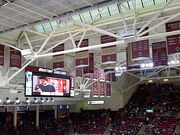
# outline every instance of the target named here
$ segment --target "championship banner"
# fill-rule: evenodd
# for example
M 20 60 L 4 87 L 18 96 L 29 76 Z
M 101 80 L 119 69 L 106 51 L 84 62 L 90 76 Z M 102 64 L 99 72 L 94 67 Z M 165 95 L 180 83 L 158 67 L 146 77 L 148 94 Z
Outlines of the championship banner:
M 13 70 L 17 70 L 21 68 L 21 52 L 17 50 L 13 49 L 15 48 L 10 48 L 10 68 Z
M 93 74 L 94 72 L 94 54 L 93 53 L 89 53 L 89 66 L 87 67 L 82 68 L 84 69 L 83 73 L 86 75 L 89 74 Z
M 100 69 L 98 70 L 99 74 L 99 80 L 101 81 L 105 81 L 105 77 L 104 70 L 102 69 Z
M 4 66 L 4 47 L 5 49 L 4 45 L 0 45 L 0 66 Z
M 112 82 L 116 82 L 116 77 L 115 73 L 111 73 L 111 80 Z
M 57 55 L 53 56 L 53 69 L 60 69 L 61 70 L 65 68 L 64 60 L 65 60 L 64 56 L 62 53 L 61 55 Z M 58 46 L 53 49 L 53 52 L 57 52 L 64 51 L 64 44 L 62 44 Z
M 99 69 L 98 68 L 94 68 L 93 79 L 95 80 L 99 79 Z
M 155 43 L 152 44 L 152 50 L 153 54 L 152 52 L 153 58 L 153 63 L 155 67 L 158 66 L 166 66 L 168 61 L 166 47 L 166 43 L 164 40 L 163 42 L 159 42 Z
M 127 67 L 125 68 L 130 69 L 139 69 L 140 67 L 140 65 L 138 65 L 137 61 L 132 61 L 131 57 L 132 59 L 131 54 L 131 44 L 128 44 L 128 47 L 126 47 L 126 58 L 127 64 L 126 65 Z
M 101 97 L 105 97 L 105 83 L 100 82 L 99 85 L 100 98 Z
M 111 84 L 107 83 L 106 86 L 106 96 L 109 97 L 111 96 Z
M 87 67 L 89 64 L 88 60 L 89 58 L 89 51 L 87 50 L 84 51 L 76 52 L 75 56 L 76 58 L 75 63 L 75 67 Z M 80 48 L 85 47 L 89 46 L 88 45 L 88 39 L 84 39 L 84 41 L 83 39 L 80 45 Z M 75 44 L 78 45 L 79 41 L 75 41 Z
M 143 40 L 139 41 L 133 42 L 131 44 L 131 49 L 132 57 L 131 55 L 132 60 L 145 60 L 149 58 L 149 40 Z M 143 31 L 144 31 L 148 30 L 147 26 Z M 145 34 L 142 36 L 147 36 L 148 34 L 149 33 Z
M 107 47 L 102 47 L 102 64 L 112 64 L 117 62 L 116 49 L 116 45 L 111 46 Z M 116 38 L 106 35 L 102 36 L 101 37 L 101 42 L 102 44 L 111 42 L 115 42 L 116 40 Z
M 180 53 L 180 34 L 175 35 L 167 36 L 167 45 L 168 55 L 175 55 Z M 175 30 L 180 30 L 180 21 L 178 21 L 174 22 L 166 23 L 166 32 L 177 31 Z
M 98 97 L 98 82 L 94 82 L 96 83 L 93 83 L 92 88 L 92 93 L 93 97 Z
M 105 80 L 108 81 L 116 81 L 116 78 L 115 73 L 111 73 L 113 72 L 115 72 L 115 69 L 113 68 L 111 69 L 104 69 L 104 71 L 106 75 L 105 76 Z M 106 73 L 109 72 L 110 72 L 110 73 Z
M 76 77 L 82 77 L 83 75 L 83 68 L 81 66 L 80 68 L 76 68 Z

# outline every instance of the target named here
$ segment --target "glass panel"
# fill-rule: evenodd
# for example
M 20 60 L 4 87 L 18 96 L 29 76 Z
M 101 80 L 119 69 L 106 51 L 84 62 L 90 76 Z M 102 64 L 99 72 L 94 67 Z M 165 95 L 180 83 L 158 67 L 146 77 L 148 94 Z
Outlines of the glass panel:
M 109 8 L 110 14 L 113 15 L 119 14 L 119 10 L 118 9 L 117 4 L 108 6 Z
M 73 18 L 72 19 L 77 21 L 81 21 L 80 16 L 79 15 L 75 15 L 71 17 Z
M 86 22 L 91 21 L 92 20 L 90 15 L 89 12 L 84 13 L 80 14 L 83 21 Z
M 142 8 L 142 4 L 141 0 L 136 0 L 136 8 Z
M 41 26 L 43 25 L 39 25 L 35 26 L 35 27 L 37 31 L 38 32 L 43 33 L 44 31 L 43 27 Z
M 90 11 L 92 16 L 93 20 L 96 19 L 100 18 L 99 12 L 97 8 L 96 10 L 94 10 Z
M 153 0 L 142 0 L 144 5 L 144 7 L 146 7 L 154 5 Z
M 99 9 L 101 16 L 101 17 L 105 17 L 110 16 L 109 12 L 107 7 L 103 8 L 99 8 Z
M 50 23 L 52 24 L 50 25 L 54 28 L 52 29 L 58 29 L 60 27 L 57 25 L 60 25 L 56 22 L 58 21 L 54 21 Z
M 47 31 L 51 31 L 52 29 L 51 25 L 49 24 L 51 23 L 45 23 L 47 24 L 43 24 L 43 26 L 46 32 Z
M 166 0 L 155 0 L 155 4 L 158 4 L 166 2 Z
M 125 12 L 129 11 L 129 8 L 127 2 L 124 2 L 122 7 L 121 5 L 121 7 L 123 12 Z

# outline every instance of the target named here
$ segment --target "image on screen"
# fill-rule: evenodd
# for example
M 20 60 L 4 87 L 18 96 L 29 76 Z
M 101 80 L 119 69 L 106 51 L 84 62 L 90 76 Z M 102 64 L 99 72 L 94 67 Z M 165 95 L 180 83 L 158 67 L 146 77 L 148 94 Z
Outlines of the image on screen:
M 35 75 L 33 75 L 33 83 L 32 87 L 33 91 L 33 95 L 37 95 L 50 96 L 60 96 L 69 95 L 70 91 L 70 83 L 69 79 L 64 79 L 51 77 L 47 77 Z

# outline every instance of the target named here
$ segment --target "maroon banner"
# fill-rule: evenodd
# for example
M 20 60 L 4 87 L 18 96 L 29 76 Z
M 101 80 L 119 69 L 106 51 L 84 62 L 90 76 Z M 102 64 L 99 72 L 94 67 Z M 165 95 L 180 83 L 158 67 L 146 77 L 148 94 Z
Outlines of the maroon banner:
M 94 72 L 94 54 L 93 53 L 89 53 L 89 66 L 88 67 L 84 67 L 84 71 L 83 71 L 85 75 L 88 74 L 93 74 Z
M 178 35 L 167 36 L 167 46 L 168 54 L 171 55 L 175 55 L 180 53 L 180 34 L 176 34 Z M 176 21 L 174 22 L 166 23 L 166 31 L 168 32 L 173 31 L 180 30 L 180 21 Z
M 78 67 L 88 67 L 89 63 L 88 61 L 89 57 L 89 51 L 87 50 L 84 51 L 76 52 L 76 56 L 74 57 L 76 57 L 75 66 Z M 84 41 L 83 39 L 80 45 L 80 48 L 85 47 L 89 46 L 88 45 L 88 39 L 84 39 Z M 78 45 L 79 41 L 75 41 L 75 44 Z
M 53 56 L 53 69 L 60 69 L 61 70 L 65 68 L 64 57 L 64 56 L 62 53 L 61 55 L 57 55 Z M 57 52 L 64 51 L 64 44 L 62 44 L 58 46 L 54 48 L 53 47 L 53 52 Z
M 168 32 L 173 31 L 180 30 L 180 21 L 176 21 L 174 22 L 166 23 L 166 32 Z
M 111 96 L 111 84 L 108 84 L 107 82 L 106 87 L 106 96 L 109 97 Z
M 94 68 L 93 79 L 95 79 L 95 80 L 99 78 L 99 69 L 98 68 Z
M 76 77 L 82 77 L 83 75 L 83 68 L 81 66 L 80 68 L 76 68 Z
M 14 70 L 17 70 L 21 68 L 21 52 L 17 50 L 13 49 L 15 48 L 10 48 L 10 68 Z
M 105 81 L 106 81 L 110 82 L 111 80 L 111 73 L 109 73 L 105 75 Z
M 117 46 L 112 46 L 108 47 L 103 47 L 102 50 L 102 64 L 112 64 L 117 62 L 116 47 Z
M 149 40 L 143 40 L 139 41 L 133 42 L 131 44 L 131 55 L 132 53 L 131 58 L 133 60 L 143 60 L 149 58 Z M 146 27 L 142 32 L 146 31 L 147 29 L 148 31 L 148 27 Z M 147 36 L 150 34 L 148 33 L 145 34 L 141 36 Z M 141 29 L 140 28 L 138 29 L 137 30 L 137 31 Z
M 141 67 L 138 65 L 136 65 L 136 61 L 132 61 L 131 59 L 130 46 L 129 44 L 127 48 L 126 46 L 126 60 L 127 64 L 126 62 L 126 68 L 129 69 L 138 69 Z
M 100 81 L 99 86 L 100 90 L 99 88 L 100 91 L 100 97 L 105 97 L 105 83 L 101 83 Z
M 100 69 L 98 70 L 99 74 L 99 80 L 101 81 L 105 81 L 105 77 L 104 70 L 102 69 Z
M 98 97 L 98 83 L 96 81 L 94 84 L 93 82 L 92 89 L 92 93 L 93 97 Z
M 168 61 L 166 47 L 166 42 L 165 41 L 163 42 L 153 43 L 152 46 L 152 50 L 153 54 L 152 52 L 153 57 L 153 61 L 154 67 L 159 66 L 166 66 Z
M 0 45 L 0 66 L 4 66 L 4 47 L 5 49 L 4 45 Z
M 144 40 L 140 41 L 132 42 L 131 51 L 132 49 L 131 53 L 132 51 L 132 60 L 143 60 L 149 58 L 149 40 Z
M 109 64 L 116 63 L 117 59 L 116 52 L 116 45 L 112 45 L 114 46 L 106 47 L 102 47 L 102 64 Z M 101 43 L 103 44 L 104 43 L 115 42 L 116 40 L 116 38 L 106 35 L 102 36 L 101 37 Z
M 111 73 L 111 80 L 112 82 L 116 82 L 116 77 L 115 73 Z

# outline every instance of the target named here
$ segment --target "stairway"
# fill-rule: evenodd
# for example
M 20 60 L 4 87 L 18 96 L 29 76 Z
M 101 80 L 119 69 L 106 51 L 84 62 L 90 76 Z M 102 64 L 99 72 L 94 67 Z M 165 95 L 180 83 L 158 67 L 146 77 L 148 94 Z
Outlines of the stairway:
M 140 135 L 144 135 L 145 134 L 145 130 L 146 130 L 148 126 L 147 125 L 143 125 L 140 130 L 138 134 Z
M 103 135 L 110 135 L 110 130 L 112 126 L 112 124 L 108 124 L 108 125 Z

